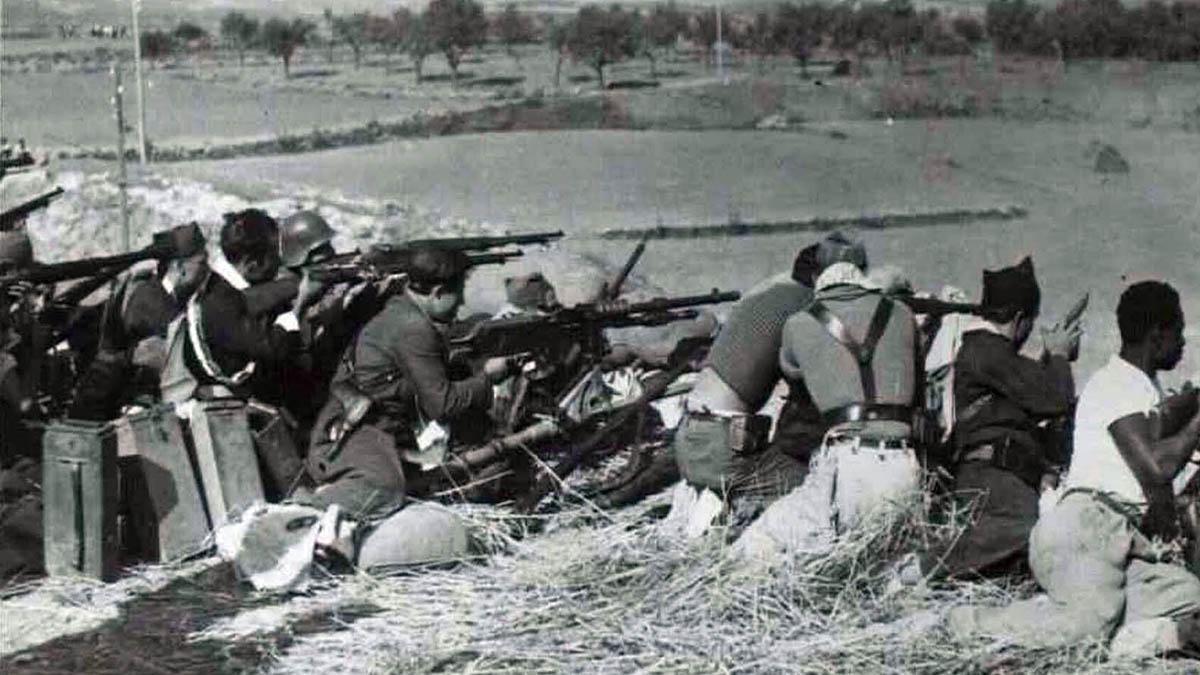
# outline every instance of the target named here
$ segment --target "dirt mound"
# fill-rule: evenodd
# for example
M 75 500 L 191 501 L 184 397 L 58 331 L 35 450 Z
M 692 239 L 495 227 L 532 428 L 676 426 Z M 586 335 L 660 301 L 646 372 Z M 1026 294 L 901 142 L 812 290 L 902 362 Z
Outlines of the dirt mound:
M 401 242 L 409 239 L 507 233 L 505 229 L 493 224 L 446 217 L 442 214 L 391 200 L 351 198 L 333 191 L 282 186 L 254 199 L 222 191 L 207 183 L 152 175 L 129 189 L 131 245 L 136 248 L 150 243 L 152 233 L 185 222 L 198 221 L 214 248 L 223 213 L 254 207 L 280 217 L 301 209 L 316 209 L 338 233 L 334 243 L 339 250 L 361 249 L 374 243 Z M 13 204 L 61 184 L 66 193 L 48 208 L 31 216 L 26 224 L 38 259 L 45 263 L 118 253 L 121 243 L 120 195 L 113 176 L 108 173 L 59 172 L 40 170 L 0 183 L 0 204 Z M 525 249 L 525 256 L 504 266 L 488 266 L 474 270 L 469 283 L 467 312 L 495 312 L 504 302 L 503 278 L 539 270 L 556 285 L 560 299 L 567 305 L 591 300 L 604 281 L 616 273 L 598 259 L 577 255 L 554 247 Z M 627 284 L 628 291 L 638 294 L 656 293 L 660 290 L 636 275 Z
M 1094 165 L 1094 171 L 1101 174 L 1129 173 L 1130 167 L 1128 162 L 1116 148 L 1108 144 L 1104 144 L 1098 149 Z

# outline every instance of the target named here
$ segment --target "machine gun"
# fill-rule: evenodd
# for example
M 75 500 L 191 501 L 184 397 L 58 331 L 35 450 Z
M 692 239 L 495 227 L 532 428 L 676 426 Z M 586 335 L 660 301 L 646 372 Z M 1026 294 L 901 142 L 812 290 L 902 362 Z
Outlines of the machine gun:
M 306 269 L 312 278 L 325 284 L 352 283 L 363 281 L 378 281 L 391 276 L 403 274 L 408 270 L 411 250 L 396 248 L 373 248 L 363 253 L 341 254 L 309 266 Z M 467 253 L 469 263 L 471 267 L 506 263 L 510 260 L 523 256 L 523 252 L 518 249 L 487 253 Z
M 45 208 L 56 198 L 62 195 L 64 191 L 61 186 L 0 213 L 0 231 L 11 230 L 20 222 L 33 212 Z

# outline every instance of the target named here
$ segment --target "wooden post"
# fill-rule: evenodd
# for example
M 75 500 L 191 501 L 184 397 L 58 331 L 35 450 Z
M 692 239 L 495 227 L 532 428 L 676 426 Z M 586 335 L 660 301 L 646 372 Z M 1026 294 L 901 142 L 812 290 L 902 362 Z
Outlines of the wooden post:
M 117 124 L 118 138 L 117 149 L 119 170 L 118 177 L 118 185 L 120 197 L 122 224 L 121 246 L 123 251 L 130 251 L 130 230 L 125 149 L 125 121 L 123 111 L 122 65 L 119 59 L 113 65 L 114 85 L 114 94 L 113 101 Z
M 140 0 L 131 0 L 132 18 L 132 28 L 134 45 L 135 71 L 137 90 L 138 131 L 139 155 L 140 163 L 144 166 L 148 163 L 146 133 L 145 87 L 142 63 L 139 22 Z

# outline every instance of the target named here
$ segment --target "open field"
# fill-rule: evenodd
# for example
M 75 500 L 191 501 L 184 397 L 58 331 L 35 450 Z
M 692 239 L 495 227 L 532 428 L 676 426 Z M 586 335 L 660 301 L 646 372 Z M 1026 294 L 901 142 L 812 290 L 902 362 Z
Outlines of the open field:
M 560 228 L 571 234 L 564 247 L 618 263 L 630 245 L 593 239 L 604 228 L 729 222 L 732 215 L 747 223 L 818 216 L 913 212 L 970 206 L 1021 205 L 1030 211 L 1025 220 L 864 232 L 875 260 L 904 266 L 918 286 L 932 289 L 949 282 L 977 295 L 980 268 L 1000 266 L 1031 252 L 1047 292 L 1045 311 L 1053 318 L 1086 289 L 1094 295 L 1081 366 L 1084 375 L 1104 361 L 1117 344 L 1111 315 L 1121 288 L 1131 279 L 1159 275 L 1180 287 L 1189 316 L 1200 316 L 1200 275 L 1193 256 L 1200 247 L 1200 201 L 1195 178 L 1200 162 L 1199 135 L 1046 123 L 1036 126 L 987 120 L 839 124 L 847 138 L 834 138 L 816 128 L 808 132 L 576 132 L 453 137 L 286 157 L 178 164 L 162 170 L 236 190 L 283 189 L 290 185 L 332 189 L 354 196 L 396 200 L 459 217 L 525 229 Z M 638 271 L 673 292 L 712 287 L 747 288 L 771 271 L 787 269 L 799 243 L 815 235 L 773 236 L 666 241 L 653 245 Z M 1089 144 L 1102 139 L 1115 144 L 1134 166 L 1129 175 L 1103 176 L 1092 172 Z M 1189 377 L 1200 370 L 1200 351 L 1191 349 L 1179 373 Z

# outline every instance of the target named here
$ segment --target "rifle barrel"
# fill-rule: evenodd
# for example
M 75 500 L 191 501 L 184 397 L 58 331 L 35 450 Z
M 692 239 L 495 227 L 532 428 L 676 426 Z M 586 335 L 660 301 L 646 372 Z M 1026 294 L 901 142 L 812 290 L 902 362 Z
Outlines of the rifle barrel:
M 497 264 L 504 264 L 508 261 L 515 258 L 523 257 L 523 252 L 519 250 L 507 250 L 490 253 L 478 253 L 468 254 L 469 262 L 471 266 L 477 266 Z
M 37 284 L 53 283 L 96 275 L 110 267 L 119 266 L 127 267 L 140 261 L 171 256 L 174 252 L 173 247 L 156 244 L 135 252 L 91 258 L 82 260 L 42 265 L 7 276 L 4 280 L 11 281 L 22 281 Z
M 473 251 L 512 245 L 522 245 L 545 244 L 563 237 L 564 233 L 560 230 L 511 235 L 447 238 L 438 238 L 411 240 L 396 247 L 408 249 L 420 247 L 425 248 L 434 248 L 448 250 Z
M 931 298 L 923 298 L 912 296 L 893 296 L 894 299 L 904 303 L 917 314 L 921 314 L 939 316 L 949 314 L 960 314 L 981 315 L 982 307 L 978 304 L 949 302 Z
M 649 236 L 647 233 L 639 242 L 634 249 L 618 274 L 611 283 L 604 290 L 605 299 L 614 300 L 620 296 L 622 287 L 630 274 L 640 260 L 646 248 L 646 242 Z
M 56 187 L 55 189 L 17 205 L 0 213 L 0 230 L 8 229 L 31 213 L 47 206 L 55 198 L 64 193 L 63 187 Z

